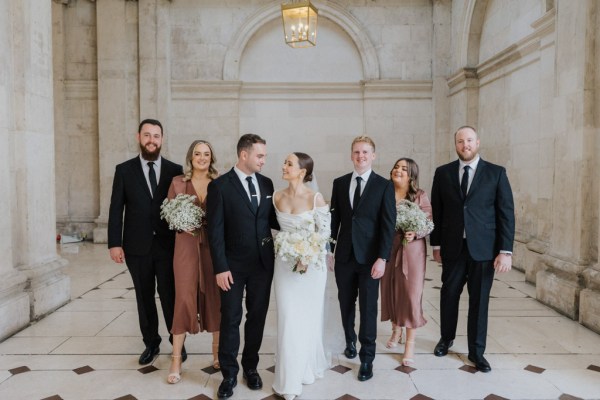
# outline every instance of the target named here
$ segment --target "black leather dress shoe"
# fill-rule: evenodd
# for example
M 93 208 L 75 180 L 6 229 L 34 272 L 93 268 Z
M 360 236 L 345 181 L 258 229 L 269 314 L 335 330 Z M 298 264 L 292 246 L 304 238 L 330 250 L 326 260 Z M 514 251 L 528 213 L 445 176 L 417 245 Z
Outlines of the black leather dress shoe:
M 243 372 L 243 377 L 246 381 L 248 387 L 252 390 L 258 390 L 262 388 L 263 386 L 262 380 L 260 376 L 256 370 L 254 369 L 249 369 L 249 370 Z
M 188 357 L 187 351 L 186 350 L 184 345 L 182 348 L 181 354 L 182 358 L 182 363 L 186 361 Z
M 358 380 L 361 381 L 365 381 L 370 379 L 374 376 L 373 375 L 372 363 L 361 363 L 358 374 Z
M 219 399 L 225 399 L 231 397 L 233 394 L 233 389 L 236 387 L 237 383 L 237 379 L 235 378 L 225 378 L 221 383 L 218 389 L 217 395 Z
M 349 359 L 353 359 L 357 356 L 357 352 L 355 344 L 352 342 L 348 342 L 344 351 L 345 356 Z
M 491 371 L 491 367 L 488 361 L 482 356 L 475 356 L 469 355 L 468 357 L 469 361 L 470 361 L 474 363 L 476 369 L 482 372 L 489 372 Z
M 139 365 L 143 365 L 151 363 L 154 359 L 159 353 L 161 349 L 157 346 L 158 347 L 146 347 L 146 348 L 140 356 L 139 359 Z
M 447 341 L 440 339 L 434 349 L 434 355 L 439 357 L 447 355 L 448 353 L 449 348 L 453 345 L 453 340 Z

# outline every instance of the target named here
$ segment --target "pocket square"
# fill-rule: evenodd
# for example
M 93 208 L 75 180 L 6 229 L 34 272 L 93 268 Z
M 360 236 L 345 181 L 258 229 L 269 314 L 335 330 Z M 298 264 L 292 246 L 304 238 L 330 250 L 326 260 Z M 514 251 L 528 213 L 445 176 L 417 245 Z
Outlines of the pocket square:
M 266 199 L 272 198 L 273 197 L 269 195 L 265 197 L 267 198 Z

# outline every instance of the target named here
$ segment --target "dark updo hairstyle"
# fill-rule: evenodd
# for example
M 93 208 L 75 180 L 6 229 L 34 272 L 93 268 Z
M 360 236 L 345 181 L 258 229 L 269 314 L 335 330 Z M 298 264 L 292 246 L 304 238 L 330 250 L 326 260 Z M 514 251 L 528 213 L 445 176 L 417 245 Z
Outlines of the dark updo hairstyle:
M 312 175 L 313 171 L 314 163 L 312 158 L 308 154 L 300 152 L 292 152 L 298 159 L 299 169 L 306 169 L 306 174 L 304 177 L 303 182 L 308 182 L 312 181 L 313 177 Z
M 409 186 L 406 198 L 413 203 L 419 190 L 419 184 L 418 180 L 419 172 L 419 168 L 417 164 L 413 159 L 404 157 L 397 160 L 394 164 L 394 166 L 390 172 L 390 178 L 394 170 L 394 168 L 400 161 L 404 161 L 407 163 L 409 180 Z

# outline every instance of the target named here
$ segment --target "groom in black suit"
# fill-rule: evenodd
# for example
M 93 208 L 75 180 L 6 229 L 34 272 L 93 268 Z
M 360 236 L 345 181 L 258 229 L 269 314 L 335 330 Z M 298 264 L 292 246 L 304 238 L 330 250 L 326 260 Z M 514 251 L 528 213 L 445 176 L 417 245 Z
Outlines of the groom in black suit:
M 372 139 L 367 136 L 359 136 L 352 141 L 351 156 L 354 166 L 354 172 L 335 179 L 333 185 L 331 203 L 331 227 L 332 237 L 335 241 L 335 274 L 346 344 L 345 354 L 347 358 L 357 357 L 356 344 L 357 336 L 354 328 L 355 320 L 356 299 L 359 298 L 360 324 L 358 338 L 361 344 L 360 355 L 361 365 L 357 376 L 360 381 L 369 380 L 373 375 L 372 368 L 376 347 L 379 280 L 384 274 L 386 262 L 390 255 L 395 227 L 396 212 L 394 190 L 392 182 L 372 172 L 372 163 L 375 158 L 375 145 Z
M 269 301 L 274 269 L 274 250 L 271 228 L 279 229 L 272 202 L 273 184 L 270 179 L 259 174 L 266 160 L 266 141 L 256 134 L 246 134 L 239 139 L 237 147 L 238 161 L 232 169 L 209 184 L 207 198 L 207 229 L 216 281 L 221 290 L 221 318 L 219 348 L 219 360 L 223 378 L 217 393 L 219 398 L 232 397 L 239 370 L 237 359 L 240 343 L 239 329 L 243 312 L 242 305 L 245 290 L 246 302 L 245 342 L 241 361 L 244 377 L 250 390 L 262 389 L 262 381 L 257 371 L 257 366 Z
M 437 168 L 434 177 L 431 195 L 432 210 L 435 227 L 430 237 L 434 259 L 442 264 L 442 285 L 440 302 L 441 338 L 433 351 L 436 356 L 445 356 L 455 340 L 460 296 L 466 281 L 469 295 L 468 328 L 468 358 L 480 372 L 488 372 L 492 369 L 483 355 L 486 345 L 489 296 L 495 272 L 505 272 L 511 270 L 515 222 L 512 191 L 504 168 L 481 159 L 478 154 L 480 141 L 474 128 L 464 125 L 455 132 L 455 147 L 459 159 Z
M 116 166 L 113 184 L 108 223 L 108 245 L 112 260 L 118 263 L 126 262 L 132 278 L 135 290 L 140 328 L 146 348 L 139 358 L 139 364 L 149 364 L 159 352 L 160 336 L 158 332 L 158 314 L 155 299 L 155 287 L 157 287 L 167 328 L 170 332 L 173 318 L 174 296 L 173 256 L 175 236 L 173 231 L 169 230 L 166 222 L 160 219 L 160 207 L 167 194 L 172 178 L 183 173 L 182 167 L 160 156 L 163 137 L 162 125 L 158 120 L 146 119 L 140 123 L 136 137 L 140 147 L 140 155 Z M 182 354 L 185 360 L 188 356 L 183 349 Z

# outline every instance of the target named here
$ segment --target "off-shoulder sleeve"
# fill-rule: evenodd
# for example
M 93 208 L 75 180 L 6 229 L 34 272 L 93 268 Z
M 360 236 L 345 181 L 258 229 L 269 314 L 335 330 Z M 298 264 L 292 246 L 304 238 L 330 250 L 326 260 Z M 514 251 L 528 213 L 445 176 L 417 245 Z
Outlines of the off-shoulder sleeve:
M 328 205 L 320 207 L 315 207 L 314 217 L 315 219 L 316 231 L 322 235 L 326 237 L 330 237 L 331 231 L 331 214 Z

